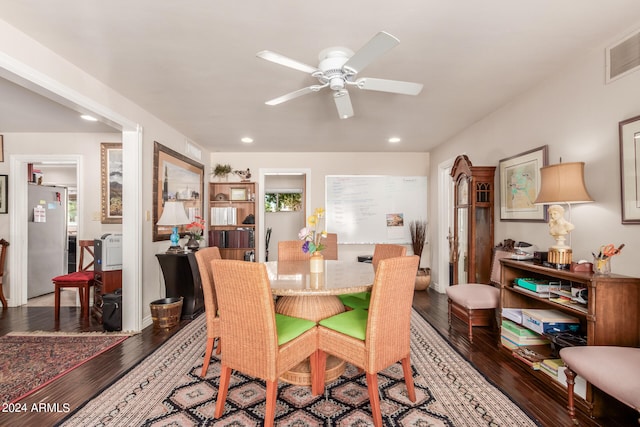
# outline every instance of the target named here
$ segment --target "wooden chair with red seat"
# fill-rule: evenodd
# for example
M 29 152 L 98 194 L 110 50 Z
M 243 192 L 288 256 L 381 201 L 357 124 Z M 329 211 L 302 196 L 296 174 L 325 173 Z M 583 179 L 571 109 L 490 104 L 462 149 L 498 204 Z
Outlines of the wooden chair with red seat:
M 218 338 L 218 345 L 216 350 L 216 354 L 220 354 L 221 350 L 220 335 L 220 319 L 218 315 L 217 299 L 211 266 L 211 261 L 215 259 L 221 259 L 220 251 L 218 247 L 213 246 L 199 249 L 195 254 L 202 284 L 206 319 L 207 333 L 207 341 L 202 370 L 201 374 L 202 378 L 206 375 L 210 362 L 216 338 Z
M 4 239 L 0 239 L 0 247 L 1 245 L 0 254 L 0 300 L 4 309 L 8 304 L 3 292 L 3 281 L 5 261 L 6 261 L 7 247 L 9 246 L 9 242 Z
M 323 389 L 326 363 L 326 353 L 333 355 L 365 371 L 368 392 L 374 425 L 378 427 L 383 427 L 377 373 L 400 361 L 402 366 L 408 399 L 415 403 L 416 397 L 410 359 L 410 326 L 415 279 L 420 258 L 414 255 L 389 258 L 380 261 L 377 267 L 371 294 L 371 302 L 369 310 L 356 309 L 335 315 L 320 321 L 318 328 L 318 344 L 319 350 L 315 381 Z
M 60 308 L 60 291 L 64 288 L 78 288 L 81 307 L 81 313 L 83 317 L 88 318 L 89 314 L 90 287 L 94 285 L 94 272 L 92 268 L 94 264 L 93 240 L 79 240 L 78 244 L 80 249 L 80 253 L 78 267 L 78 271 L 71 273 L 59 276 L 53 278 L 55 297 L 55 320 L 59 320 Z M 92 258 L 85 260 L 85 253 Z

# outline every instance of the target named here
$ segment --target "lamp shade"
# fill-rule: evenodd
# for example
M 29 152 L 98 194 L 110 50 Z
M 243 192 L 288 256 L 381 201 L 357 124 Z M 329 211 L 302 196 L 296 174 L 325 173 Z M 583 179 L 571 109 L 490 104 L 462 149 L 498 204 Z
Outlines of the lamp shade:
M 171 226 L 175 226 L 179 225 L 188 224 L 191 222 L 187 216 L 182 202 L 172 201 L 165 201 L 164 208 L 161 216 L 156 225 Z
M 584 162 L 575 162 L 571 163 L 561 163 L 540 168 L 541 176 L 541 184 L 539 193 L 534 203 L 537 204 L 562 203 L 584 203 L 593 201 L 586 188 L 584 180 Z

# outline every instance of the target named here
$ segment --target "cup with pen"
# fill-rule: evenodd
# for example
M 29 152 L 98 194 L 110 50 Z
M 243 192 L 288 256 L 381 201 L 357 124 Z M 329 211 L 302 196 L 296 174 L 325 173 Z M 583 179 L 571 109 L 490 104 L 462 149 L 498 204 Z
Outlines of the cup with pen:
M 593 266 L 595 274 L 602 275 L 607 275 L 611 273 L 611 263 L 610 261 L 612 257 L 619 254 L 625 245 L 622 244 L 616 248 L 613 244 L 608 244 L 600 247 L 598 254 L 592 253 L 594 260 Z

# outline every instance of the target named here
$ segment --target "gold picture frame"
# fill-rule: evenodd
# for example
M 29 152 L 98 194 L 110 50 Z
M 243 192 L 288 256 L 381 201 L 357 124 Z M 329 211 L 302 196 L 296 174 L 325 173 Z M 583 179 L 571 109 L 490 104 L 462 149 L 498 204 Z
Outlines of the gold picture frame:
M 620 157 L 621 201 L 621 208 L 622 224 L 640 224 L 640 173 L 639 169 L 640 161 L 640 116 L 636 116 L 620 122 L 619 123 Z
M 122 147 L 122 143 L 101 143 L 101 224 L 122 224 L 122 196 L 123 180 Z
M 245 188 L 231 188 L 230 191 L 230 195 L 229 199 L 232 201 L 246 201 L 247 199 L 247 189 Z
M 169 240 L 172 232 L 172 226 L 158 226 L 157 223 L 162 214 L 164 202 L 170 200 L 183 202 L 187 215 L 193 220 L 195 216 L 203 217 L 204 202 L 203 198 L 204 190 L 204 166 L 185 156 L 157 142 L 154 142 L 153 216 L 153 241 Z M 184 235 L 187 226 L 183 225 L 179 227 L 179 234 Z
M 541 181 L 540 167 L 547 166 L 548 160 L 548 146 L 545 145 L 499 161 L 500 195 L 500 221 L 547 222 L 547 205 L 535 205 L 534 202 L 540 189 Z

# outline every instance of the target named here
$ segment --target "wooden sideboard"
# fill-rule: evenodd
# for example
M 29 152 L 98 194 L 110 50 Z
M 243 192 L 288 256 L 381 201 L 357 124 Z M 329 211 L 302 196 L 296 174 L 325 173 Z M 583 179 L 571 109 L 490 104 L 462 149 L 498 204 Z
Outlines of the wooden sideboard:
M 103 303 L 102 296 L 105 294 L 112 293 L 117 289 L 122 288 L 122 270 L 113 270 L 109 271 L 94 271 L 94 303 L 91 311 L 93 317 L 95 317 L 98 322 L 102 323 L 102 307 Z
M 615 274 L 605 275 L 595 275 L 591 273 L 577 273 L 536 265 L 531 262 L 502 259 L 501 264 L 501 308 L 540 309 L 554 309 L 578 318 L 580 323 L 580 334 L 586 337 L 587 345 L 607 345 L 640 347 L 640 278 L 629 277 Z M 534 278 L 560 282 L 576 288 L 585 288 L 587 292 L 586 304 L 557 303 L 548 298 L 538 296 L 515 287 L 514 280 L 518 278 Z M 585 399 L 576 397 L 577 408 L 593 416 L 601 414 L 603 393 L 587 383 Z M 566 401 L 567 397 L 566 387 L 543 372 L 533 370 L 529 371 L 546 385 L 545 392 L 552 393 L 555 398 Z

